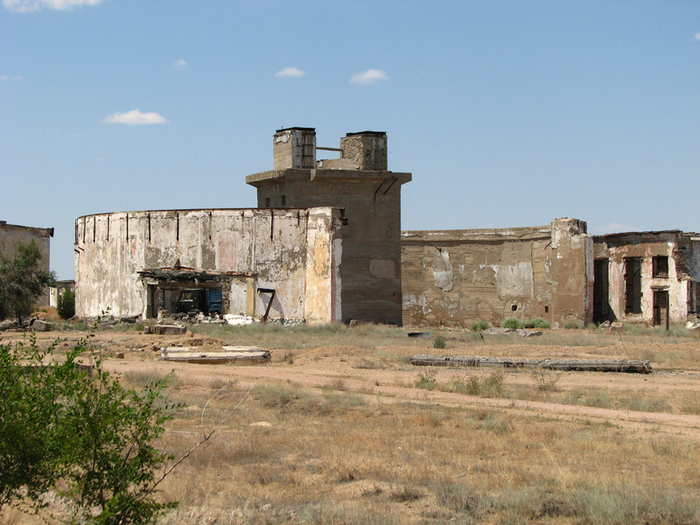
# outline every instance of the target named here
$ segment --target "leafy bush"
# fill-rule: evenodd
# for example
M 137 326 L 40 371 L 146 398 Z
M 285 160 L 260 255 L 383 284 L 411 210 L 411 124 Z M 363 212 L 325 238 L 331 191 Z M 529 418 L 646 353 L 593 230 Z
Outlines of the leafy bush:
M 150 524 L 174 504 L 157 502 L 153 497 L 156 487 L 166 474 L 157 479 L 155 474 L 171 457 L 150 444 L 164 432 L 163 422 L 171 418 L 171 405 L 164 402 L 165 379 L 148 384 L 142 391 L 127 389 L 103 370 L 101 360 L 87 368 L 76 360 L 87 349 L 85 339 L 67 353 L 64 363 L 45 365 L 56 348 L 56 343 L 43 352 L 31 336 L 28 345 L 0 345 L 0 506 L 17 499 L 38 507 L 43 493 L 52 488 L 62 495 L 72 497 L 77 507 L 74 522 L 102 524 Z
M 433 340 L 433 347 L 437 349 L 442 349 L 446 348 L 446 340 L 444 337 L 440 336 L 436 336 Z
M 480 332 L 486 330 L 490 327 L 489 323 L 485 321 L 477 321 L 471 325 L 471 330 L 475 332 Z
M 551 326 L 549 322 L 542 318 L 536 318 L 532 320 L 527 324 L 531 324 L 536 328 L 545 329 L 549 329 Z
M 521 327 L 521 323 L 520 322 L 517 318 L 513 317 L 510 317 L 505 319 L 502 325 L 503 328 L 512 329 L 517 329 Z
M 61 318 L 65 320 L 72 318 L 75 314 L 75 293 L 71 290 L 67 290 L 58 297 L 57 308 L 58 313 Z
M 565 329 L 578 329 L 580 328 L 578 323 L 574 322 L 569 322 L 568 324 L 567 322 L 564 326 Z

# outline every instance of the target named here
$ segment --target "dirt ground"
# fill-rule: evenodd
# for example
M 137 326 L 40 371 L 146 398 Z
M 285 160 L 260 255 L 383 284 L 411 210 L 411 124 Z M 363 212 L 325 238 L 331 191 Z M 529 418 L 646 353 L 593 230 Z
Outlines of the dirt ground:
M 510 413 L 573 421 L 582 419 L 599 422 L 609 422 L 635 433 L 672 434 L 700 442 L 700 339 L 690 339 L 668 344 L 631 342 L 610 346 L 557 346 L 530 344 L 485 344 L 478 348 L 479 354 L 474 354 L 474 348 L 455 345 L 446 350 L 435 350 L 426 339 L 425 348 L 410 346 L 382 346 L 378 348 L 366 348 L 343 345 L 294 350 L 292 360 L 288 351 L 273 348 L 271 362 L 265 365 L 214 365 L 167 362 L 161 359 L 160 348 L 168 346 L 195 346 L 204 352 L 220 350 L 223 342 L 215 338 L 188 333 L 181 336 L 148 335 L 135 332 L 98 332 L 90 340 L 90 347 L 107 355 L 107 369 L 120 374 L 146 370 L 164 374 L 174 371 L 177 377 L 192 387 L 207 391 L 214 380 L 236 381 L 243 385 L 289 383 L 309 388 L 321 389 L 342 381 L 344 389 L 368 396 L 382 396 L 385 403 L 410 401 L 445 406 L 475 406 L 509 408 Z M 586 372 L 564 372 L 555 374 L 559 394 L 604 391 L 606 396 L 636 398 L 652 397 L 667 400 L 667 408 L 653 411 L 621 409 L 518 398 L 518 387 L 526 388 L 533 385 L 532 370 L 504 370 L 507 384 L 516 390 L 511 395 L 502 397 L 478 397 L 444 391 L 415 388 L 416 375 L 426 371 L 439 383 L 447 382 L 457 374 L 487 375 L 495 369 L 431 368 L 411 366 L 409 357 L 419 353 L 502 356 L 507 357 L 650 358 L 655 371 L 650 375 Z M 36 334 L 39 345 L 45 346 L 59 338 L 59 352 L 73 346 L 88 334 L 77 332 L 49 332 Z M 668 362 L 655 363 L 653 357 L 657 356 L 685 355 L 684 370 Z M 0 339 L 4 342 L 21 340 L 25 335 L 17 332 L 2 332 Z M 685 399 L 685 406 L 675 401 Z

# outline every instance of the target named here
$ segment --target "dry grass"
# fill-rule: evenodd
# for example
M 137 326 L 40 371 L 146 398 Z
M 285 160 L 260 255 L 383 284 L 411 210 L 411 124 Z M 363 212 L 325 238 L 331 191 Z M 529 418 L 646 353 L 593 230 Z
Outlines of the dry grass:
M 694 503 L 700 499 L 700 445 L 671 436 L 646 438 L 630 435 L 612 425 L 554 421 L 511 414 L 508 409 L 459 409 L 411 403 L 386 404 L 347 392 L 335 393 L 301 388 L 294 385 L 263 385 L 255 388 L 253 397 L 216 438 L 203 447 L 165 482 L 164 496 L 180 500 L 182 506 L 166 518 L 163 523 L 360 523 L 523 523 L 534 520 L 539 523 L 700 523 L 700 515 Z M 199 422 L 183 416 L 172 423 L 162 446 L 176 454 L 197 441 Z M 213 403 L 212 414 L 222 414 L 244 391 L 236 390 L 228 400 Z
M 442 332 L 451 354 L 527 357 L 603 357 L 651 359 L 655 369 L 667 369 L 650 383 L 641 375 L 623 384 L 620 374 L 594 375 L 513 370 L 415 369 L 407 358 L 413 353 L 435 353 L 430 339 L 408 339 L 404 330 L 387 327 L 294 328 L 273 326 L 248 329 L 201 329 L 209 335 L 216 334 L 228 343 L 276 348 L 270 370 L 297 375 L 291 381 L 272 376 L 252 381 L 249 367 L 182 368 L 169 399 L 189 405 L 175 415 L 159 445 L 177 457 L 188 450 L 229 413 L 254 384 L 249 397 L 215 435 L 166 479 L 160 496 L 181 505 L 161 520 L 162 524 L 353 524 L 362 525 L 470 523 L 515 524 L 700 524 L 700 441 L 669 433 L 631 432 L 613 419 L 581 417 L 554 418 L 536 410 L 519 410 L 514 403 L 526 400 L 672 414 L 699 414 L 700 343 L 684 338 L 645 333 L 617 336 L 588 330 L 550 331 L 534 342 L 511 338 L 479 342 L 468 332 Z M 166 373 L 151 364 L 153 370 L 124 374 L 124 379 L 137 387 Z M 0 523 L 30 523 L 34 518 L 9 510 L 0 515 Z M 316 383 L 306 376 L 320 370 L 325 372 Z M 449 396 L 450 402 L 434 401 L 432 396 Z M 678 375 L 680 368 L 696 374 Z M 373 391 L 380 383 L 388 389 Z

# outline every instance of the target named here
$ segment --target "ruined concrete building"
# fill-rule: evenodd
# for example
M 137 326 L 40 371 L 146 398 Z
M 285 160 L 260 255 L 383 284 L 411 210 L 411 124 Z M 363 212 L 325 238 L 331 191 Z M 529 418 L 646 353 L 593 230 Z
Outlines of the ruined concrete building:
M 16 256 L 17 252 L 17 247 L 20 243 L 26 245 L 34 241 L 41 255 L 40 270 L 48 272 L 50 268 L 50 239 L 54 234 L 54 228 L 39 228 L 9 224 L 5 221 L 0 221 L 0 251 L 6 258 L 12 258 Z M 37 306 L 45 306 L 49 304 L 49 294 L 47 289 L 47 293 L 39 299 Z
M 541 227 L 476 230 L 401 231 L 401 186 L 411 180 L 411 174 L 388 171 L 386 133 L 369 131 L 345 135 L 337 148 L 317 148 L 314 128 L 278 129 L 273 139 L 274 169 L 248 176 L 245 182 L 257 188 L 258 208 L 119 212 L 80 217 L 76 222 L 76 312 L 82 316 L 97 316 L 109 306 L 113 315 L 155 317 L 159 311 L 198 310 L 311 322 L 358 321 L 396 324 L 466 326 L 477 320 L 498 324 L 509 316 L 525 320 L 542 317 L 554 326 L 581 325 L 607 320 L 638 321 L 658 324 L 681 322 L 698 309 L 700 290 L 700 235 L 671 231 L 589 236 L 584 221 L 566 218 Z M 318 150 L 336 151 L 338 158 L 317 161 Z
M 352 133 L 341 139 L 340 148 L 328 148 L 341 154 L 337 159 L 316 161 L 316 135 L 311 127 L 279 130 L 274 137 L 274 170 L 247 176 L 247 182 L 258 189 L 258 209 L 140 211 L 92 215 L 77 218 L 75 232 L 76 270 L 76 314 L 94 317 L 109 307 L 113 315 L 155 317 L 161 309 L 173 312 L 194 306 L 199 310 L 314 322 L 348 321 L 354 319 L 370 322 L 401 324 L 402 311 L 400 268 L 400 188 L 412 176 L 407 173 L 393 173 L 387 170 L 387 134 L 379 132 Z
M 700 235 L 669 231 L 588 236 L 585 222 L 574 219 L 557 219 L 547 226 L 528 228 L 402 232 L 404 324 L 466 326 L 477 320 L 498 324 L 510 316 L 525 321 L 540 317 L 557 327 L 608 321 L 641 322 L 658 325 L 684 322 L 688 315 L 697 313 L 700 302 Z
M 665 231 L 622 233 L 594 237 L 594 290 L 593 321 L 617 320 L 628 322 L 644 322 L 656 325 L 684 322 L 689 314 L 697 313 L 700 306 L 700 235 L 671 230 Z

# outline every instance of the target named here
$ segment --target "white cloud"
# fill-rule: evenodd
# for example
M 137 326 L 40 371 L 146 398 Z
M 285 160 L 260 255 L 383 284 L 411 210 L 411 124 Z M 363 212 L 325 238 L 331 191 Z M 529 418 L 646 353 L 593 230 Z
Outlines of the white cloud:
M 45 8 L 59 11 L 70 10 L 76 7 L 87 5 L 92 6 L 97 5 L 104 0 L 3 0 L 4 7 L 9 11 L 20 13 L 27 13 L 41 10 Z
M 20 81 L 24 79 L 20 76 L 12 75 L 8 75 L 2 74 L 4 75 L 0 75 L 0 81 L 5 81 L 9 82 L 14 81 Z
M 141 125 L 152 124 L 161 124 L 169 122 L 163 117 L 156 112 L 144 113 L 141 112 L 137 109 L 124 113 L 115 113 L 106 117 L 100 121 L 103 123 L 114 124 Z
M 366 84 L 372 84 L 381 81 L 387 80 L 390 78 L 381 70 L 373 69 L 369 69 L 361 73 L 354 75 L 350 80 L 351 83 Z
M 694 35 L 694 39 L 700 41 L 700 32 Z
M 281 70 L 275 73 L 275 76 L 280 77 L 300 77 L 305 75 L 305 71 L 300 70 L 295 67 L 286 67 Z
M 185 69 L 187 65 L 186 61 L 182 59 L 179 59 L 174 62 L 173 67 L 175 69 L 179 70 L 183 70 Z
M 612 222 L 604 226 L 594 228 L 596 232 L 605 233 L 613 233 L 628 232 L 639 231 L 639 228 L 615 222 Z

